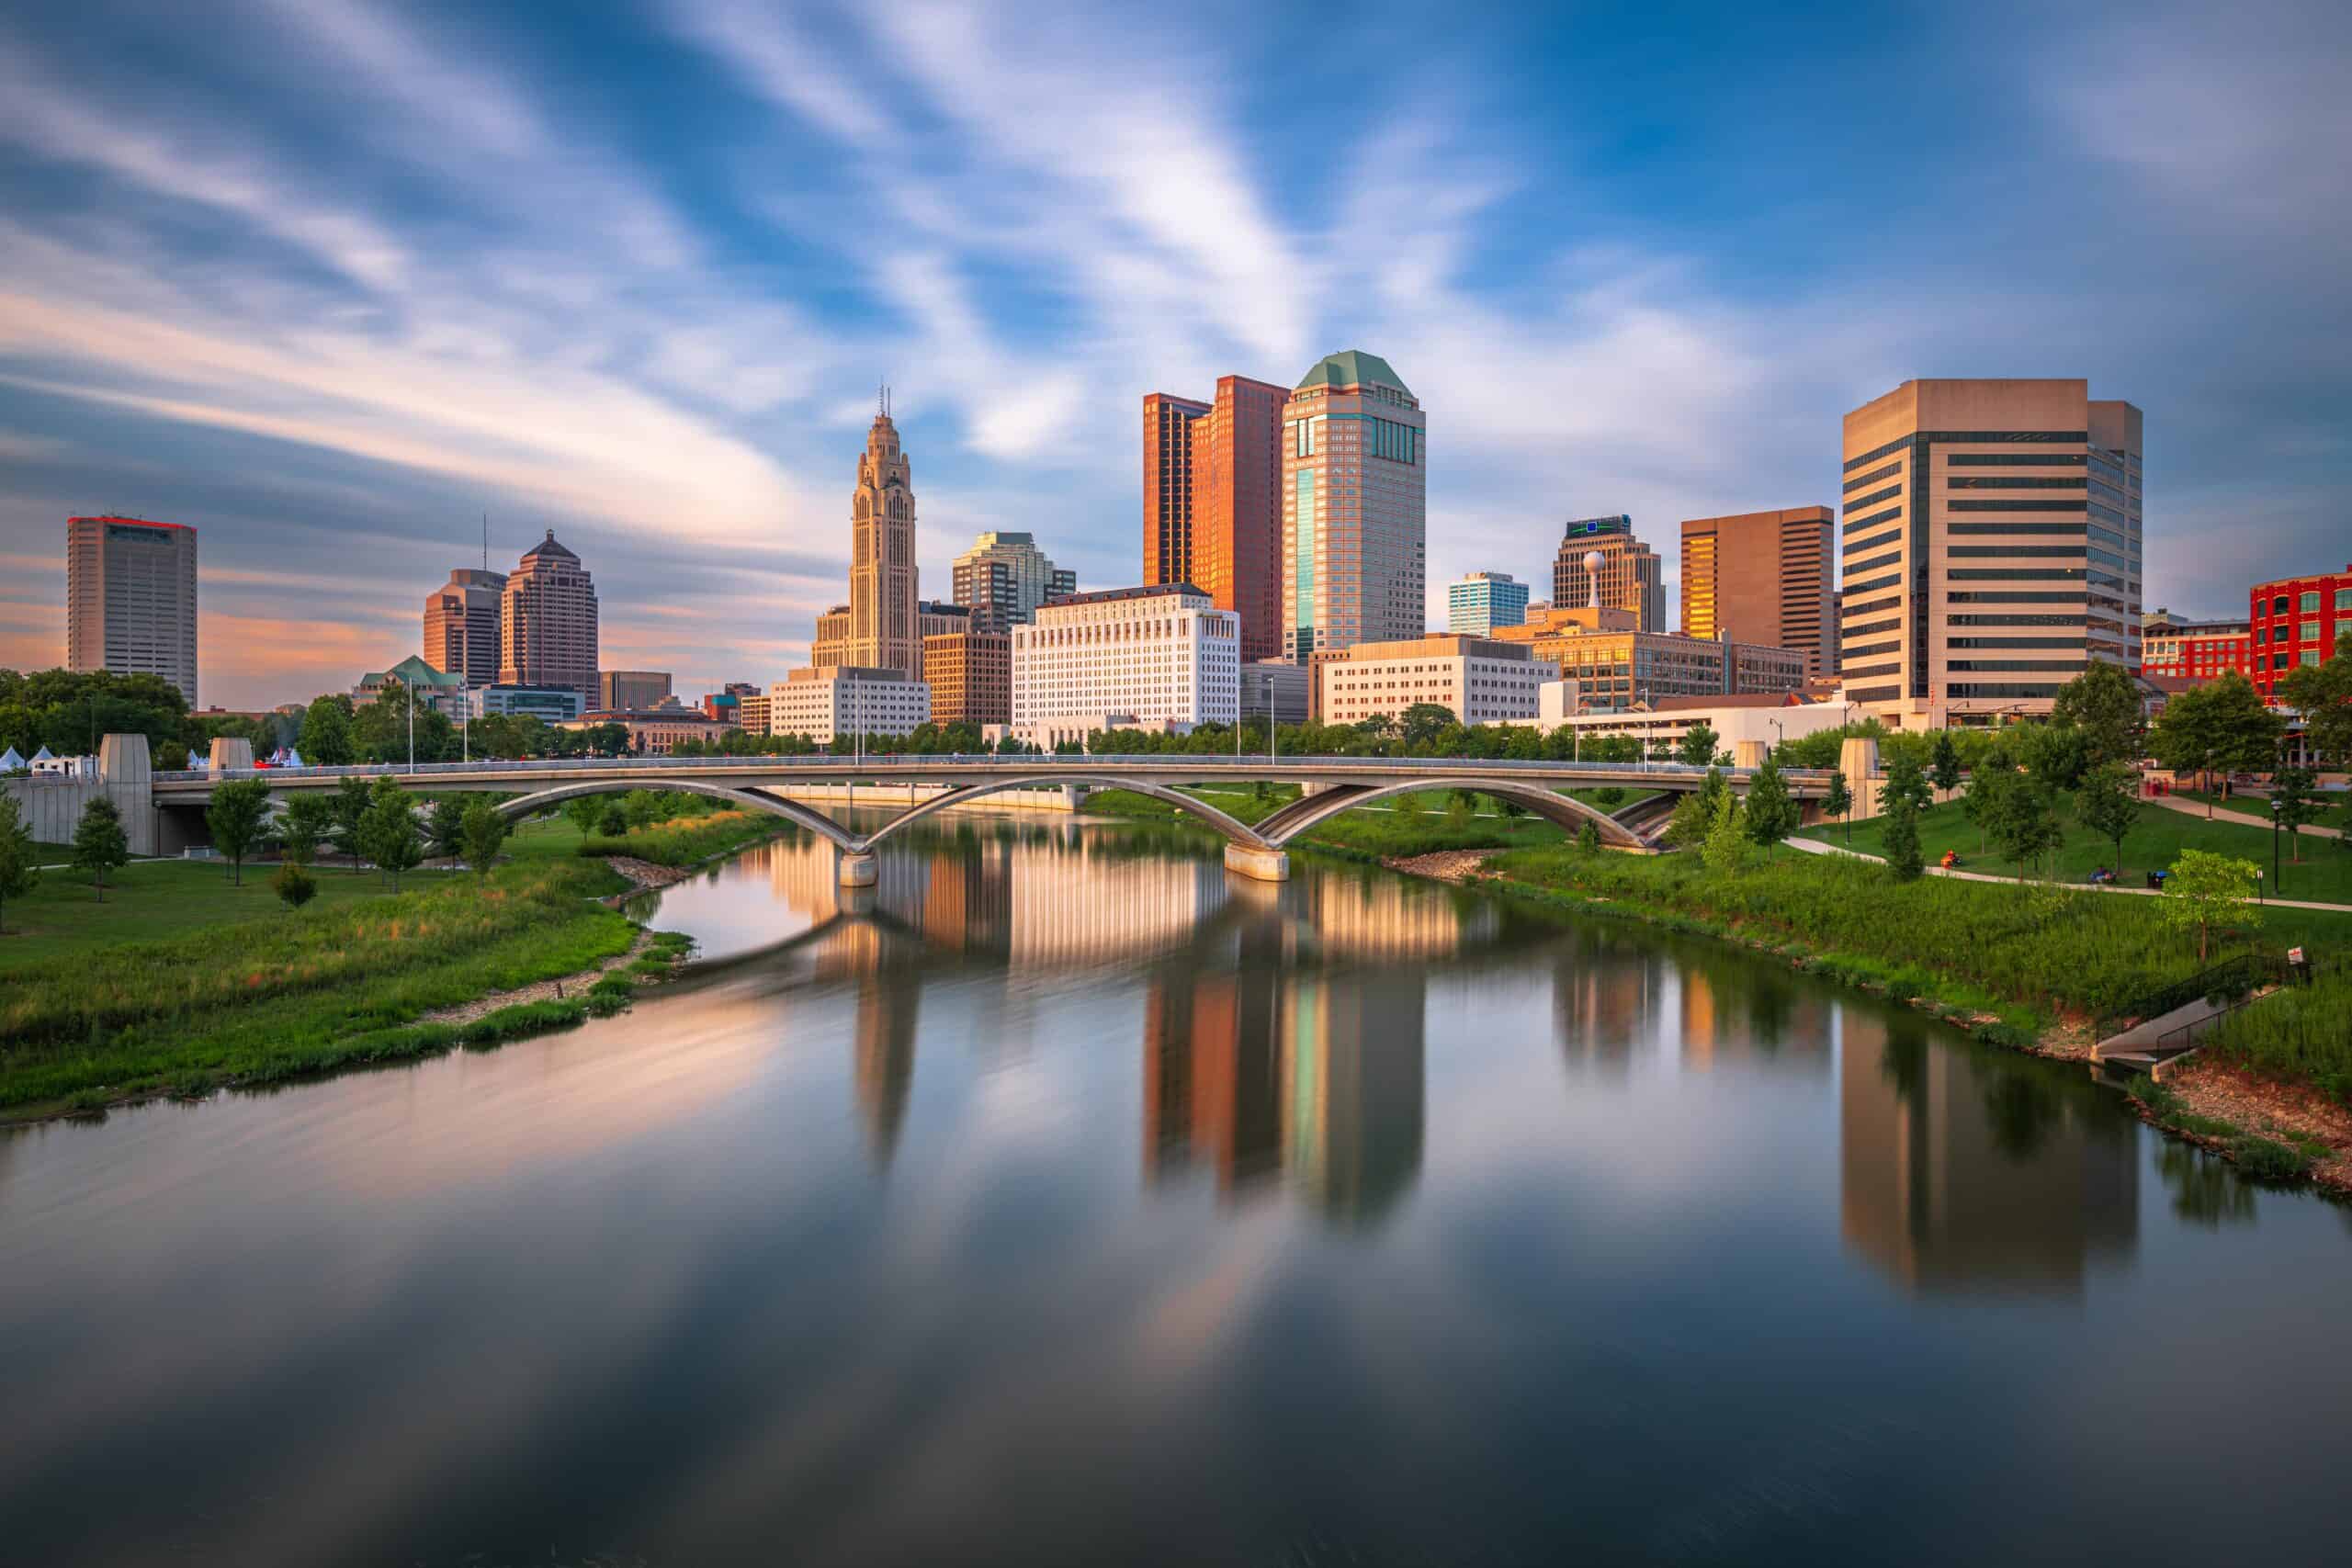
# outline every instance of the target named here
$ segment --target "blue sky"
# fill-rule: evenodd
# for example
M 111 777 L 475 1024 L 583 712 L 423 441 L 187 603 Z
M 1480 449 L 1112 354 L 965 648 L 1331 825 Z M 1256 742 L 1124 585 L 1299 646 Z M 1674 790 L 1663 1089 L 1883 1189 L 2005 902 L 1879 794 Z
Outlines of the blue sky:
M 673 669 L 683 690 L 782 675 L 845 583 L 848 492 L 876 382 L 888 380 L 915 471 L 924 590 L 945 597 L 948 560 L 983 527 L 1029 528 L 1091 587 L 1139 575 L 1139 398 L 1151 389 L 1202 395 L 1226 372 L 1285 382 L 1341 346 L 1384 354 L 1429 410 L 1430 586 L 1475 568 L 1544 580 L 1562 519 L 1624 510 L 1670 559 L 1679 518 L 1836 500 L 1839 414 L 1911 376 L 2075 375 L 2147 411 L 2150 605 L 2240 609 L 2250 580 L 2352 560 L 2347 446 L 2352 25 L 2343 6 L 1706 7 L 810 6 L 650 0 L 521 7 L 277 0 L 163 6 L 78 0 L 0 15 L 0 664 L 61 661 L 63 518 L 109 509 L 203 529 L 206 700 L 236 706 L 306 697 L 415 650 L 422 597 L 490 531 L 497 567 L 552 525 L 599 578 L 607 666 Z

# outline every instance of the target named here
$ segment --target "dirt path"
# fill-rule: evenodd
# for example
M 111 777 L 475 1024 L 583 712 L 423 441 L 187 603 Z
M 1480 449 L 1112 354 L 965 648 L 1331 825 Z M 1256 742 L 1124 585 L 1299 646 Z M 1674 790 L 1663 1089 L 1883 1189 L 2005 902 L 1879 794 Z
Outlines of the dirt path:
M 493 992 L 469 1002 L 424 1013 L 419 1022 L 458 1024 L 469 1022 L 507 1007 L 540 1001 L 564 999 L 581 995 L 602 976 L 634 962 L 649 949 L 654 933 L 649 928 L 640 928 L 628 951 L 577 973 L 503 991 Z M 613 908 L 645 891 L 668 886 L 690 878 L 695 872 L 623 856 L 608 856 L 605 863 L 630 881 L 633 886 L 603 901 Z
M 1413 856 L 1389 858 L 1383 863 L 1391 869 L 1409 874 L 1458 884 L 1468 880 L 1477 873 L 1487 857 L 1503 852 L 1493 849 L 1435 852 Z

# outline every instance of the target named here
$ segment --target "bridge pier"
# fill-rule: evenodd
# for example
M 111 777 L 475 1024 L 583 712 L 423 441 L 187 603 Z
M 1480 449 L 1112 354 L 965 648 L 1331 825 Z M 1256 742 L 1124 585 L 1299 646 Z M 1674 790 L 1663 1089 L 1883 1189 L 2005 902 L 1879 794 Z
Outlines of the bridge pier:
M 877 881 L 876 857 L 873 852 L 854 852 L 843 850 L 837 852 L 837 882 L 839 886 L 846 888 L 866 888 L 874 886 Z
M 1081 812 L 1091 786 L 1081 784 L 1061 785 L 1066 807 L 1070 813 Z
M 1278 849 L 1261 849 L 1229 841 L 1224 849 L 1224 863 L 1227 870 L 1258 881 L 1277 883 L 1289 880 L 1289 865 L 1286 852 Z

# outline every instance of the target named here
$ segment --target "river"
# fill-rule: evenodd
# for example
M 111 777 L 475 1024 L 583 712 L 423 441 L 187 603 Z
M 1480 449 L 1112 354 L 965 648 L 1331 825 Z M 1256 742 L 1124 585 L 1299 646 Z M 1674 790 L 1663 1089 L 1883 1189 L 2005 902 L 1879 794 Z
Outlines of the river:
M 779 840 L 660 895 L 659 921 L 700 940 L 692 975 L 624 1015 L 496 1051 L 0 1134 L 0 1562 L 78 1564 L 1387 1563 L 2340 1561 L 2352 1399 L 2352 1223 L 2340 1206 L 2243 1182 L 2225 1166 L 2150 1134 L 2077 1070 L 1981 1050 L 1943 1027 L 1739 953 L 1302 857 L 1283 886 L 1231 878 L 1201 837 L 1145 827 L 973 818 L 894 844 L 870 895 L 836 895 L 824 846 Z

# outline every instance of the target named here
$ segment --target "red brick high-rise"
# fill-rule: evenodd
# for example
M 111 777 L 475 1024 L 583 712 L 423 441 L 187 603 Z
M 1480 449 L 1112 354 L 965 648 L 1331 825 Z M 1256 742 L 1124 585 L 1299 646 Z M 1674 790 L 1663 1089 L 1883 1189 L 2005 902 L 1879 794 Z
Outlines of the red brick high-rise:
M 1147 585 L 1187 581 L 1207 592 L 1217 608 L 1234 611 L 1239 618 L 1243 660 L 1276 657 L 1280 642 L 1282 415 L 1290 389 L 1235 375 L 1220 378 L 1212 405 L 1155 393 L 1145 400 L 1145 558 Z

